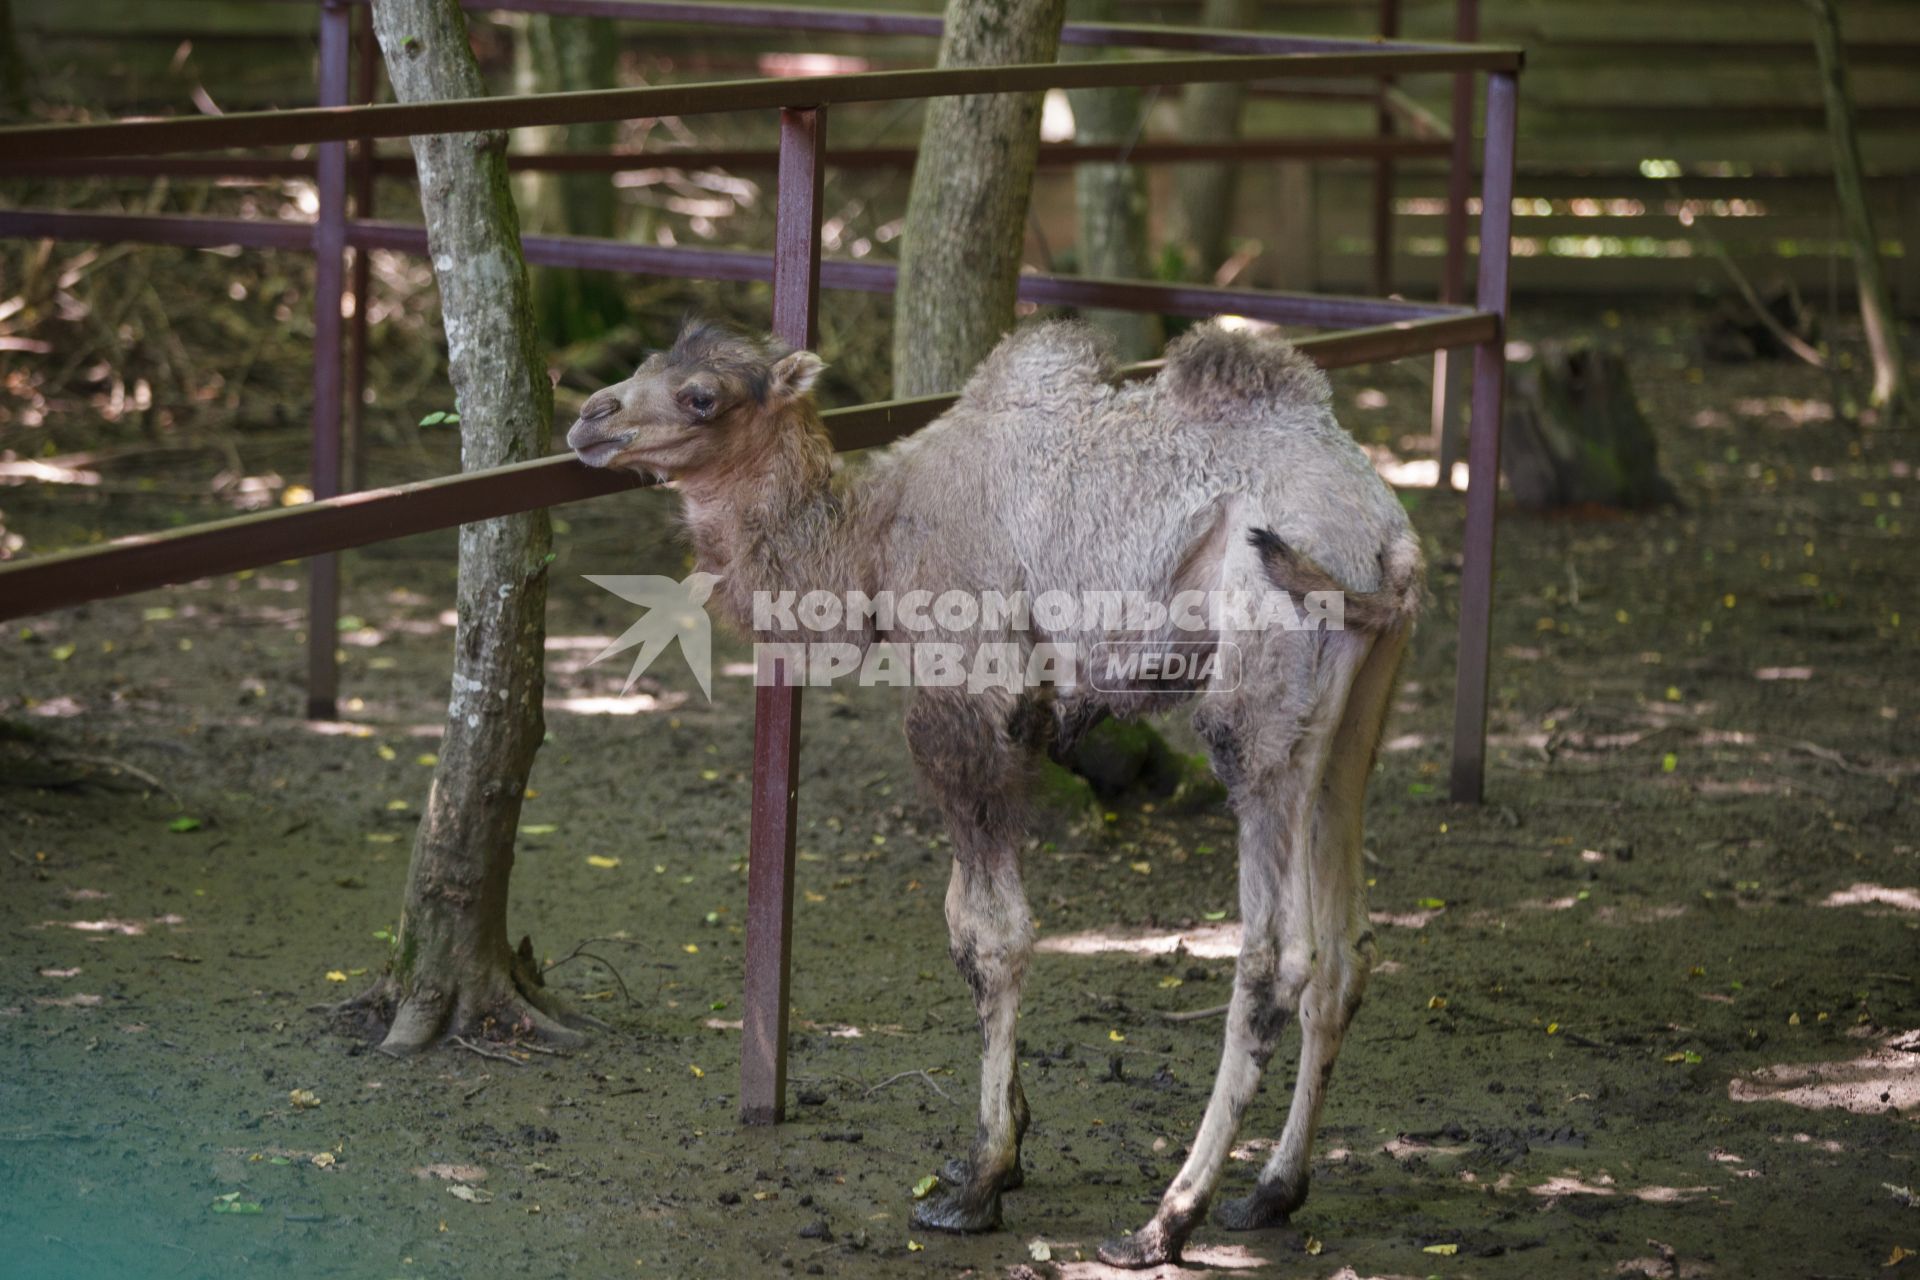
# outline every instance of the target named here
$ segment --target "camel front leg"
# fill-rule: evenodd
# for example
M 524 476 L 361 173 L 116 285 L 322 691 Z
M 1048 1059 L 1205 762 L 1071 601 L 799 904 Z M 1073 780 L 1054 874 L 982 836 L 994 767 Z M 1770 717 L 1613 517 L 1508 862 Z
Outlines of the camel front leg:
M 954 863 L 946 901 L 952 959 L 973 994 L 983 1045 L 978 1125 L 969 1158 L 943 1169 L 941 1186 L 917 1206 L 912 1220 L 918 1227 L 952 1231 L 987 1231 L 999 1226 L 1001 1192 L 1020 1183 L 1019 1144 L 1027 1123 L 1026 1100 L 1017 1079 L 1016 1024 L 1020 988 L 1032 947 L 1033 926 L 1020 876 L 1018 849 L 1023 836 L 1024 748 L 1007 733 L 1012 706 L 996 698 L 922 693 L 907 716 L 908 741 L 923 778 L 939 798 L 953 839 Z
M 943 1185 L 915 1209 L 915 1226 L 952 1231 L 987 1231 L 1000 1226 L 1000 1192 L 1021 1184 L 1020 1141 L 1027 1123 L 1026 1101 L 1017 1075 L 1016 1026 L 1020 989 L 1032 944 L 1033 928 L 1011 849 L 995 864 L 957 857 L 946 900 L 951 952 L 956 966 L 973 993 L 983 1044 L 978 1124 L 970 1156 L 965 1162 L 953 1161 L 942 1171 Z

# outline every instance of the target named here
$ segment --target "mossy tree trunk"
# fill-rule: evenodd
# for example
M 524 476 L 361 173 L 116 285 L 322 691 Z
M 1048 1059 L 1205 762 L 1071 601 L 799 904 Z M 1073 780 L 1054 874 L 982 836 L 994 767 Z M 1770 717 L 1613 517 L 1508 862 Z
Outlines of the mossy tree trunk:
M 1875 374 L 1869 403 L 1899 418 L 1913 418 L 1915 407 L 1898 342 L 1895 319 L 1864 186 L 1851 94 L 1848 86 L 1839 15 L 1832 0 L 1806 0 L 1813 17 L 1816 47 L 1832 147 L 1834 175 L 1846 234 L 1853 248 L 1863 325 Z
M 10 0 L 0 0 L 0 119 L 26 117 L 28 109 L 28 90 L 26 66 L 18 40 L 17 31 Z
M 1144 172 L 1137 166 L 1125 163 L 1081 164 L 1074 173 L 1080 274 L 1094 278 L 1143 279 L 1151 275 L 1148 229 L 1148 196 Z M 1144 126 L 1142 96 L 1138 89 L 1078 90 L 1069 94 L 1078 143 L 1127 146 L 1138 140 Z M 1164 339 L 1159 316 L 1153 314 L 1089 308 L 1082 315 L 1112 335 L 1119 358 L 1130 362 L 1157 355 Z M 1113 17 L 1113 0 L 1077 0 L 1072 6 L 1076 20 L 1107 21 Z
M 1622 353 L 1579 344 L 1543 343 L 1532 358 L 1510 366 L 1503 467 L 1517 507 L 1537 511 L 1587 504 L 1638 510 L 1678 502 L 1677 495 L 1659 469 L 1657 440 L 1638 403 Z
M 1180 251 L 1191 279 L 1210 279 L 1226 259 L 1238 184 L 1238 166 L 1231 163 L 1192 163 L 1174 168 L 1175 194 L 1171 238 Z M 1242 111 L 1247 92 L 1245 83 L 1191 84 L 1183 91 L 1180 114 L 1182 139 L 1191 142 L 1231 142 L 1240 136 Z M 1204 0 L 1199 25 L 1207 29 L 1253 29 L 1258 17 L 1258 0 Z
M 519 93 L 535 93 L 614 88 L 619 80 L 618 29 L 612 20 L 526 15 L 517 48 L 516 75 Z M 533 272 L 535 313 L 542 336 L 557 347 L 597 338 L 626 318 L 626 308 L 616 277 L 607 273 L 548 267 Z M 607 173 L 524 174 L 521 190 L 528 196 L 531 229 L 537 232 L 611 238 L 620 234 L 617 192 Z M 604 153 L 614 149 L 618 131 L 614 121 L 525 130 L 520 144 L 531 153 Z
M 1017 281 L 1037 151 L 1041 98 L 1036 93 L 942 97 L 929 102 L 905 220 L 894 323 L 894 395 L 905 397 L 955 390 L 1014 322 Z M 1052 62 L 1056 56 L 1066 0 L 948 0 L 938 66 L 959 67 Z
M 534 757 L 543 737 L 543 653 L 550 528 L 545 511 L 465 525 L 460 530 L 455 662 L 445 736 L 411 859 L 396 959 L 386 993 L 396 1005 L 383 1049 L 398 1054 L 487 1028 L 575 1040 L 541 983 L 528 946 L 516 955 L 507 933 L 508 890 L 520 811 Z M 553 398 L 535 330 L 517 217 L 509 186 L 503 133 L 420 136 L 412 139 L 430 250 L 439 289 L 462 440 L 462 466 L 470 470 L 539 458 L 548 452 Z M 480 97 L 485 91 L 458 0 L 380 0 L 372 13 L 395 95 L 403 102 Z

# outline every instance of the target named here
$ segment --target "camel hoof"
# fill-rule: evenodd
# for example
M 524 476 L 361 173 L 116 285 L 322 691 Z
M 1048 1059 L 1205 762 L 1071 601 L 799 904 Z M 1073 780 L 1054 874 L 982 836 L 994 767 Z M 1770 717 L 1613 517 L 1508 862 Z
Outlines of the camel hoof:
M 1177 1263 L 1180 1259 L 1180 1244 L 1172 1240 L 1156 1220 L 1134 1233 L 1102 1242 L 1097 1250 L 1098 1259 L 1107 1265 L 1125 1269 L 1142 1269 L 1166 1263 Z
M 996 1230 L 1001 1226 L 1001 1198 L 997 1189 L 983 1195 L 971 1193 L 973 1189 L 963 1182 L 955 1188 L 936 1192 L 916 1206 L 911 1219 L 913 1227 L 956 1233 L 978 1233 Z
M 942 1182 L 950 1186 L 966 1186 L 974 1180 L 973 1168 L 970 1162 L 958 1156 L 947 1161 L 938 1174 Z M 1000 1180 L 999 1191 L 1019 1190 L 1024 1184 L 1024 1172 L 1022 1163 L 1017 1159 L 1011 1170 Z
M 1257 1188 L 1251 1195 L 1222 1202 L 1215 1210 L 1214 1219 L 1217 1225 L 1229 1231 L 1250 1231 L 1282 1226 L 1288 1224 L 1292 1212 L 1304 1197 L 1293 1198 L 1292 1204 L 1287 1203 L 1288 1197 L 1264 1195 Z

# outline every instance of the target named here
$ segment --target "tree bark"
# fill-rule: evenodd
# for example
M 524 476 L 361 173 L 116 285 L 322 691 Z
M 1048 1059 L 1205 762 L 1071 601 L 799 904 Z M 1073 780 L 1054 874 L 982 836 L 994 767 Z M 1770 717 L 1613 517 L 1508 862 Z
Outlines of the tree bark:
M 545 510 L 461 526 L 459 545 L 458 616 L 449 713 L 426 810 L 413 849 L 396 956 L 385 994 L 396 1004 L 382 1050 L 401 1054 L 486 1027 L 576 1041 L 559 1006 L 544 991 L 528 945 L 517 956 L 507 939 L 507 899 L 519 816 L 531 766 L 545 731 L 542 712 L 544 620 L 551 529 Z M 505 161 L 504 133 L 424 136 L 412 139 L 433 267 L 438 282 L 462 440 L 462 466 L 470 470 L 537 458 L 549 452 L 552 392 L 535 334 L 528 281 Z M 395 95 L 401 102 L 480 97 L 485 91 L 458 0 L 379 0 L 372 13 Z
M 1238 186 L 1238 165 L 1212 162 L 1176 166 L 1174 172 L 1176 198 L 1172 212 L 1172 239 L 1184 257 L 1191 279 L 1209 279 L 1225 260 Z M 1188 85 L 1181 99 L 1181 137 L 1188 142 L 1229 142 L 1238 138 L 1247 87 L 1244 83 Z M 1208 29 L 1250 30 L 1258 20 L 1259 0 L 1204 0 L 1200 25 Z
M 1140 280 L 1152 276 L 1148 232 L 1148 196 L 1144 172 L 1137 166 L 1125 163 L 1080 164 L 1075 174 L 1079 270 L 1084 277 Z M 1142 133 L 1142 96 L 1136 88 L 1074 91 L 1068 95 L 1074 118 L 1076 139 L 1079 143 L 1130 145 Z M 1089 308 L 1082 316 L 1112 335 L 1119 358 L 1131 362 L 1157 355 L 1164 341 L 1160 317 L 1154 314 Z M 1077 19 L 1099 22 L 1112 19 L 1112 0 L 1084 0 L 1074 6 Z
M 1832 0 L 1806 0 L 1813 19 L 1815 41 L 1832 147 L 1834 174 L 1847 237 L 1852 244 L 1863 324 L 1874 370 L 1870 404 L 1910 421 L 1915 407 L 1900 352 L 1892 307 L 1865 190 L 1838 13 Z
M 11 0 L 0 0 L 0 119 L 26 117 L 28 110 L 28 76 L 18 40 L 16 23 L 11 8 Z
M 536 93 L 611 88 L 618 85 L 619 55 L 618 31 L 612 20 L 525 15 L 517 48 L 516 77 L 520 93 Z M 549 267 L 533 271 L 535 313 L 541 335 L 555 347 L 598 338 L 626 318 L 627 309 L 616 279 L 608 273 Z M 535 232 L 613 238 L 619 234 L 619 203 L 610 175 L 604 173 L 525 174 L 521 180 Z M 604 153 L 612 150 L 618 137 L 614 121 L 523 130 L 522 147 L 536 153 Z
M 1678 496 L 1660 471 L 1656 437 L 1640 409 L 1621 352 L 1577 344 L 1568 346 L 1546 342 L 1531 359 L 1511 366 L 1503 465 L 1515 503 L 1523 510 L 1539 511 L 1586 505 L 1641 509 L 1678 503 Z
M 905 397 L 955 390 L 1014 322 L 1017 281 L 1037 150 L 1041 99 L 1037 93 L 943 97 L 928 102 L 919 157 L 911 186 L 901 252 L 894 327 L 894 395 Z M 949 0 L 937 65 L 951 67 L 1052 62 L 1056 56 L 1066 0 Z

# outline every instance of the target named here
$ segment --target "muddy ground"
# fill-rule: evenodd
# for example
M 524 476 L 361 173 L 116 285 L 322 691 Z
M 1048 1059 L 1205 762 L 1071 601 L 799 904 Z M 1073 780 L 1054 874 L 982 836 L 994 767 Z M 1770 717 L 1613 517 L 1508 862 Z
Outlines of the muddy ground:
M 751 697 L 748 680 L 726 672 L 709 705 L 674 659 L 622 700 L 623 663 L 583 664 L 632 618 L 581 574 L 684 571 L 665 496 L 635 494 L 565 509 L 553 580 L 549 723 L 515 875 L 512 928 L 557 965 L 548 980 L 613 1026 L 582 1052 L 488 1057 L 458 1046 L 395 1062 L 319 1012 L 381 971 L 445 698 L 452 536 L 422 536 L 348 558 L 343 724 L 300 719 L 302 571 L 291 564 L 12 624 L 0 646 L 0 714 L 45 738 L 10 746 L 0 800 L 0 1273 L 15 1277 L 1005 1275 L 1097 1276 L 1091 1245 L 1144 1219 L 1199 1120 L 1221 1024 L 1161 1017 L 1223 1002 L 1231 976 L 1234 832 L 1224 811 L 1175 814 L 1134 801 L 1057 817 L 1026 863 L 1044 938 L 1025 1001 L 1021 1059 L 1035 1119 L 1003 1232 L 962 1239 L 910 1231 L 913 1184 L 970 1139 L 977 1050 L 969 1000 L 944 955 L 945 848 L 905 765 L 894 693 L 853 689 L 807 699 L 789 1123 L 770 1133 L 735 1125 Z M 1625 308 L 1596 332 L 1627 343 L 1685 511 L 1502 520 L 1488 804 L 1462 809 L 1444 798 L 1460 514 L 1451 500 L 1407 494 L 1430 548 L 1436 606 L 1416 644 L 1367 809 L 1381 964 L 1334 1081 L 1309 1201 L 1291 1228 L 1241 1236 L 1201 1229 L 1178 1276 L 1897 1276 L 1920 1266 L 1920 1167 L 1920 823 L 1916 823 L 1915 437 L 1832 421 L 1828 379 L 1792 365 L 1696 366 L 1680 311 Z M 34 552 L 230 510 L 198 494 L 220 459 L 141 453 L 98 464 L 107 484 L 0 490 L 6 525 Z M 1414 370 L 1341 374 L 1341 413 L 1361 437 L 1390 445 L 1419 430 L 1425 395 Z M 1290 1043 L 1250 1115 L 1228 1188 L 1248 1183 L 1288 1104 Z M 451 442 L 430 436 L 425 455 L 376 456 L 376 481 L 450 467 Z M 297 437 L 245 445 L 245 470 L 301 474 Z M 1586 322 L 1522 314 L 1522 337 L 1572 333 Z

